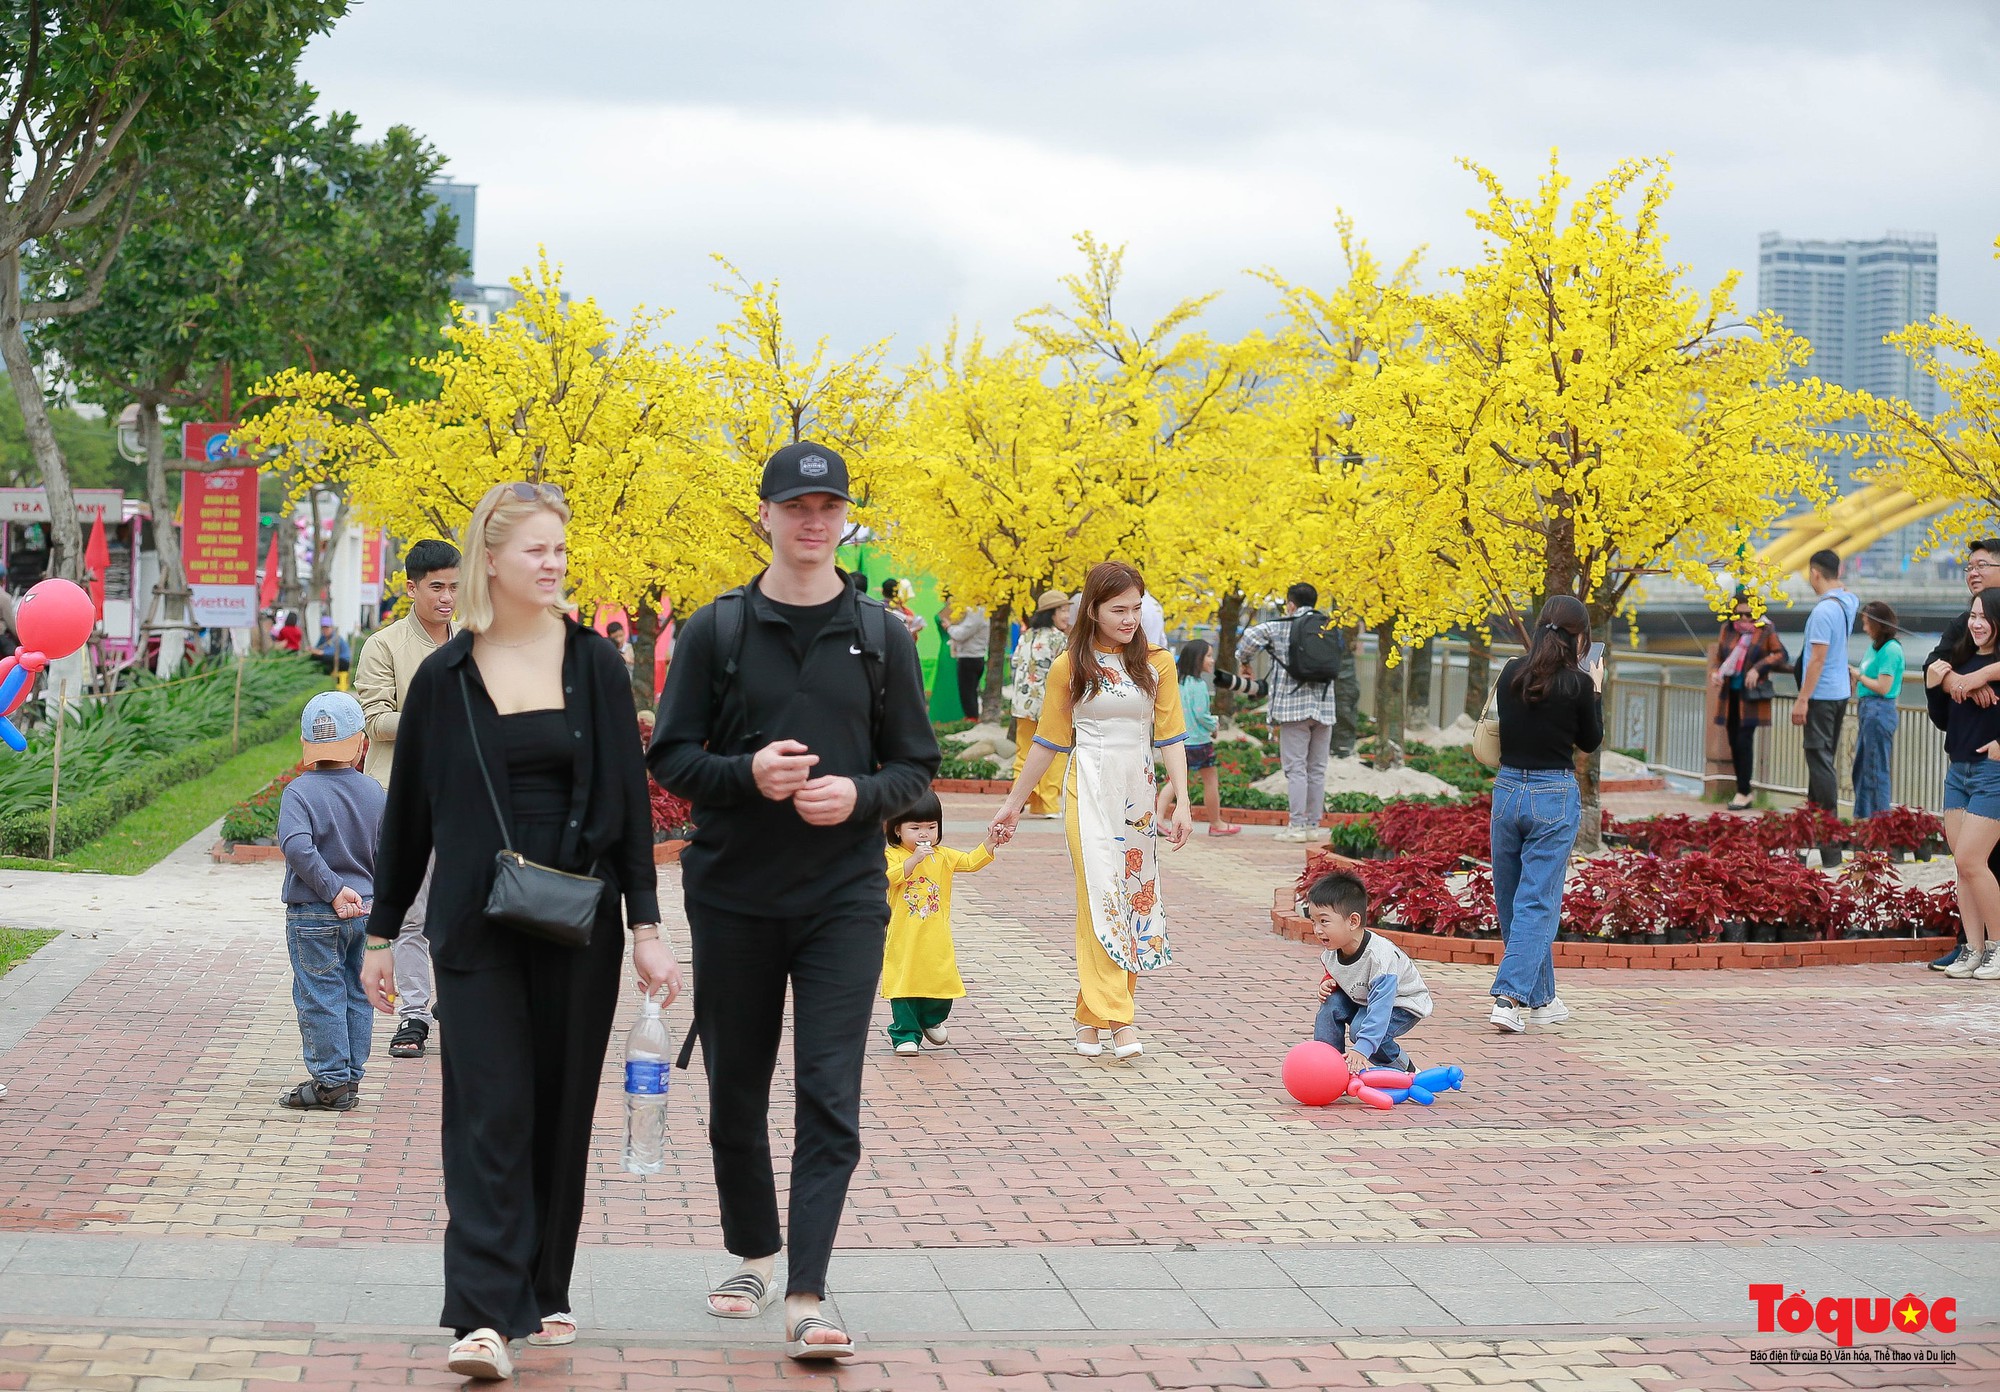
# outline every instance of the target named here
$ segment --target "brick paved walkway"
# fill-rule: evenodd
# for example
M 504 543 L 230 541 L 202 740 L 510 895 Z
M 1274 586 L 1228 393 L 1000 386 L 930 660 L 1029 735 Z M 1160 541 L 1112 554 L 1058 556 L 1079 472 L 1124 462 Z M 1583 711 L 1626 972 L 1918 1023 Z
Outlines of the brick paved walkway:
M 1268 933 L 1270 890 L 1295 872 L 1299 853 L 1259 834 L 1195 843 L 1168 863 L 1177 965 L 1141 984 L 1148 1053 L 1131 1066 L 1079 1058 L 1065 1046 L 1072 988 L 1067 863 L 1053 826 L 1039 822 L 958 893 L 958 945 L 971 996 L 953 1017 L 954 1047 L 906 1060 L 876 1046 L 866 1082 L 865 1149 L 832 1278 L 874 1360 L 840 1375 L 837 1386 L 1277 1386 L 1525 1384 L 1670 1387 L 1999 1385 L 1992 1324 L 2000 1305 L 2000 1188 L 1992 1174 L 2000 1104 L 2000 992 L 1894 966 L 1676 977 L 1594 971 L 1565 978 L 1573 1023 L 1504 1040 L 1484 1026 L 1485 971 L 1427 965 L 1439 1011 L 1409 1041 L 1421 1061 L 1462 1063 L 1469 1086 L 1429 1109 L 1302 1111 L 1281 1094 L 1276 1061 L 1310 1026 L 1313 952 Z M 440 1202 L 435 1139 L 436 1060 L 390 1065 L 382 1032 L 363 1107 L 341 1117 L 279 1113 L 274 1098 L 300 1076 L 272 867 L 208 867 L 197 841 L 137 881 L 0 872 L 0 922 L 73 930 L 0 986 L 0 1253 L 29 1267 L 0 1266 L 0 1386 L 252 1386 L 257 1376 L 318 1386 L 428 1385 Z M 677 1079 L 668 1167 L 646 1182 L 619 1171 L 615 1083 L 608 1067 L 584 1252 L 606 1294 L 655 1281 L 645 1309 L 607 1300 L 582 1351 L 527 1354 L 523 1386 L 752 1386 L 799 1377 L 765 1360 L 773 1332 L 695 1313 L 716 1230 L 700 1079 Z M 1815 1294 L 1958 1294 L 1966 1317 L 1955 1369 L 1755 1367 L 1746 1279 L 1792 1280 Z M 970 843 L 992 800 L 952 798 L 948 834 Z M 333 1265 L 290 1280 L 279 1267 L 317 1258 Z M 1835 1245 L 1876 1263 L 1828 1262 Z M 128 1366 L 150 1348 L 157 1372 Z

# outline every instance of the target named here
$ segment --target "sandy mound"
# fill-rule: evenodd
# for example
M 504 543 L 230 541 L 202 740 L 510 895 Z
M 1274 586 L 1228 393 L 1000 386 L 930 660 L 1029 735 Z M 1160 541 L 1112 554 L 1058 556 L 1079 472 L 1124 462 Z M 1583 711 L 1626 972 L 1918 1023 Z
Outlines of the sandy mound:
M 1472 742 L 1475 722 L 1472 718 L 1461 713 L 1454 721 L 1442 728 L 1431 726 L 1414 726 L 1406 729 L 1405 740 L 1407 744 L 1423 744 L 1433 748 L 1468 747 Z
M 1378 770 L 1356 757 L 1328 759 L 1326 792 L 1359 792 L 1372 794 L 1385 800 L 1417 796 L 1461 796 L 1458 789 L 1440 779 L 1407 766 L 1389 771 Z M 1258 791 L 1281 797 L 1287 793 L 1285 774 L 1280 770 L 1253 784 Z
M 1626 780 L 1651 778 L 1655 776 L 1645 763 L 1622 754 L 1607 750 L 1601 756 L 1600 779 Z

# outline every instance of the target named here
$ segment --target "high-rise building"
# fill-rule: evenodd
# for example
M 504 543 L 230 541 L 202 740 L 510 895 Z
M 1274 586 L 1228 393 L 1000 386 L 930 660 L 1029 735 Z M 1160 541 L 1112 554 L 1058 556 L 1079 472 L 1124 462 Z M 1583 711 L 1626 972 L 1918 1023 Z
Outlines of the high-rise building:
M 1811 360 L 1791 374 L 1800 379 L 1812 377 L 1850 389 L 1903 398 L 1928 415 L 1936 410 L 1935 385 L 1905 352 L 1883 342 L 1886 336 L 1935 313 L 1937 301 L 1937 245 L 1934 233 L 1893 232 L 1871 240 L 1796 239 L 1769 232 L 1760 237 L 1758 300 L 1760 308 L 1778 312 L 1787 327 L 1814 345 Z M 1868 548 L 1860 558 L 1863 570 L 1896 571 L 1905 568 L 1923 529 L 1908 527 Z M 1824 462 L 1843 490 L 1850 489 L 1853 472 L 1873 461 L 1868 457 L 1844 456 Z
M 468 271 L 452 285 L 453 296 L 470 311 L 476 322 L 489 323 L 519 298 L 510 285 L 481 285 L 473 280 L 478 188 L 476 184 L 439 181 L 426 186 L 426 190 L 439 205 L 453 214 L 456 224 L 455 240 L 465 254 Z

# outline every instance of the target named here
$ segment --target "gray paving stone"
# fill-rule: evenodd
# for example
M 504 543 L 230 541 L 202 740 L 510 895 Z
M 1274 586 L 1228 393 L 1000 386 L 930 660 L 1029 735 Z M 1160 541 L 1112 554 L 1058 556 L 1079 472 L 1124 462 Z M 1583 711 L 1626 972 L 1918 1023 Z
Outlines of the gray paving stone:
M 1014 1251 L 961 1249 L 956 1251 L 940 1251 L 930 1254 L 930 1260 L 944 1286 L 952 1291 L 1061 1291 L 1063 1284 L 1039 1253 Z
M 397 1285 L 367 1284 L 351 1288 L 348 1293 L 344 1321 L 348 1323 L 424 1327 L 435 1322 L 443 1306 L 442 1284 L 432 1289 Z
M 1051 1248 L 1044 1253 L 1047 1263 L 1061 1281 L 1073 1291 L 1170 1288 L 1178 1285 L 1155 1251 L 1110 1247 L 1086 1247 L 1082 1248 Z
M 945 1293 L 937 1270 L 928 1254 L 913 1252 L 871 1252 L 837 1257 L 829 1269 L 828 1288 L 847 1294 L 860 1293 L 895 1292 L 936 1294 Z
M 1856 1242 L 1851 1250 L 1844 1248 L 1828 1253 L 1825 1260 L 1867 1283 L 1861 1289 L 1887 1292 L 1892 1297 L 1906 1290 L 1920 1294 L 1928 1292 L 1944 1293 L 1962 1282 L 1962 1273 L 1926 1254 L 1921 1245 Z
M 207 1241 L 149 1242 L 140 1244 L 122 1274 L 125 1278 L 215 1280 L 228 1283 L 240 1278 L 252 1244 L 222 1240 Z
M 840 1317 L 848 1322 L 844 1327 L 854 1336 L 921 1335 L 970 1332 L 971 1327 L 950 1292 L 935 1290 L 898 1292 L 849 1291 L 840 1298 Z M 975 1294 L 970 1300 L 982 1298 Z
M 1420 1285 L 1422 1292 L 1460 1323 L 1471 1325 L 1514 1325 L 1535 1326 L 1570 1323 L 1570 1313 L 1544 1288 L 1523 1282 L 1511 1285 L 1494 1283 L 1476 1286 Z
M 1263 1249 L 1249 1248 L 1228 1249 L 1215 1248 L 1188 1252 L 1175 1251 L 1160 1254 L 1159 1261 L 1179 1286 L 1190 1291 L 1257 1288 L 1276 1288 L 1295 1284 Z
M 63 1315 L 81 1317 L 95 1315 L 103 1300 L 115 1284 L 115 1278 L 102 1275 L 76 1275 L 56 1273 L 13 1273 L 0 1274 L 0 1315 Z
M 1384 1284 L 1370 1289 L 1347 1286 L 1307 1288 L 1305 1293 L 1329 1315 L 1341 1329 L 1368 1330 L 1455 1326 L 1461 1322 L 1417 1287 L 1405 1284 Z
M 332 1324 L 344 1321 L 349 1293 L 347 1288 L 327 1281 L 287 1282 L 266 1280 L 253 1282 L 238 1281 L 232 1287 L 222 1316 L 229 1319 L 295 1321 Z
M 1988 1291 L 2000 1297 L 2000 1242 L 1926 1244 L 1924 1251 L 1927 1258 L 1966 1278 L 1979 1282 Z
M 1325 1248 L 1273 1248 L 1268 1251 L 1269 1260 L 1301 1287 L 1369 1287 L 1407 1284 L 1407 1278 L 1378 1252 L 1359 1249 Z
M 62 1234 L 30 1234 L 8 1261 L 5 1270 L 8 1275 L 38 1274 L 88 1276 L 116 1276 L 126 1268 L 137 1250 L 137 1244 L 127 1241 L 107 1240 Z
M 1650 1285 L 1627 1281 L 1586 1281 L 1566 1284 L 1550 1283 L 1538 1285 L 1538 1291 L 1552 1298 L 1566 1309 L 1572 1322 L 1583 1324 L 1672 1323 L 1682 1314 L 1677 1304 Z
M 1189 1294 L 1214 1323 L 1219 1333 L 1226 1336 L 1235 1332 L 1316 1329 L 1330 1326 L 1331 1320 L 1323 1308 L 1301 1289 L 1291 1285 L 1279 1287 L 1221 1289 L 1196 1289 Z
M 1216 1325 L 1194 1295 L 1173 1287 L 1153 1288 L 1101 1288 L 1077 1293 L 1080 1304 L 1096 1329 L 1107 1332 L 1122 1331 L 1168 1333 L 1193 1337 L 1214 1332 Z
M 0 1271 L 4 1271 L 8 1261 L 21 1247 L 25 1240 L 24 1236 L 19 1234 L 0 1234 Z
M 1622 1279 L 1621 1268 L 1615 1261 L 1581 1244 L 1547 1243 L 1489 1249 L 1492 1256 L 1510 1271 L 1532 1283 L 1541 1284 L 1589 1281 L 1616 1281 Z
M 684 1250 L 660 1251 L 637 1248 L 628 1249 L 599 1247 L 579 1249 L 575 1278 L 599 1290 L 609 1287 L 650 1287 L 656 1292 L 683 1291 L 694 1297 L 704 1296 L 712 1287 L 708 1258 L 702 1253 Z M 715 1274 L 717 1280 L 735 1270 L 737 1263 L 732 1262 Z M 774 1279 L 782 1285 L 785 1269 L 780 1261 Z
M 958 1306 L 970 1330 L 978 1332 L 1031 1332 L 1085 1330 L 1093 1327 L 1077 1301 L 1068 1291 L 1059 1289 L 1014 1289 L 1010 1290 L 955 1291 Z
M 137 1278 L 128 1276 L 116 1279 L 100 1304 L 98 1314 L 105 1316 L 185 1320 L 212 1320 L 221 1318 L 233 1287 L 231 1279 Z
M 1623 1278 L 1657 1285 L 1663 1282 L 1682 1284 L 1706 1283 L 1729 1287 L 1741 1284 L 1736 1270 L 1710 1250 L 1711 1244 L 1689 1243 L 1665 1243 L 1621 1248 L 1615 1254 L 1615 1262 Z
M 601 1283 L 592 1289 L 593 1324 L 598 1328 L 628 1330 L 656 1330 L 670 1334 L 700 1333 L 722 1340 L 761 1331 L 774 1340 L 782 1331 L 781 1304 L 777 1303 L 755 1320 L 724 1320 L 707 1313 L 701 1290 L 667 1291 L 639 1286 L 607 1287 Z
M 1520 1281 L 1520 1277 L 1505 1266 L 1488 1249 L 1452 1244 L 1408 1244 L 1382 1250 L 1382 1256 L 1410 1283 L 1424 1288 L 1434 1284 L 1450 1287 L 1474 1287 L 1488 1284 L 1509 1285 Z
M 1742 1283 L 1705 1281 L 1695 1282 L 1661 1281 L 1652 1283 L 1651 1288 L 1660 1298 L 1669 1302 L 1693 1321 L 1704 1324 L 1728 1323 L 1739 1325 L 1746 1330 L 1754 1327 L 1755 1307 L 1747 1300 L 1747 1289 Z

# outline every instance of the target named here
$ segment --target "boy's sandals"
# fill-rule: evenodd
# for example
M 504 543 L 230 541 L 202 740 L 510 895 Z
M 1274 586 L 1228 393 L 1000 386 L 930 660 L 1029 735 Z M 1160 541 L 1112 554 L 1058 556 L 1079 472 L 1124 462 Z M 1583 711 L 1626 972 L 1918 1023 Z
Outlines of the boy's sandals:
M 836 1325 L 818 1315 L 808 1315 L 799 1319 L 789 1332 L 786 1350 L 787 1356 L 797 1361 L 810 1361 L 852 1358 L 856 1350 L 850 1337 L 841 1341 L 813 1343 L 807 1341 L 807 1334 L 819 1330 L 831 1330 L 837 1333 L 844 1333 Z
M 544 1316 L 541 1330 L 526 1336 L 526 1342 L 530 1345 L 540 1347 L 566 1346 L 575 1342 L 578 1328 L 573 1312 L 563 1311 Z
M 483 1381 L 510 1381 L 514 1371 L 505 1341 L 491 1328 L 480 1328 L 453 1344 L 448 1355 L 448 1370 L 455 1375 Z
M 285 1093 L 279 1098 L 279 1105 L 289 1109 L 306 1110 L 329 1110 L 341 1112 L 353 1109 L 359 1102 L 354 1090 L 350 1085 L 329 1088 L 309 1079 Z
M 429 1029 L 421 1020 L 405 1018 L 390 1041 L 389 1052 L 394 1059 L 415 1059 L 424 1057 L 428 1040 Z
M 754 1319 L 763 1313 L 780 1295 L 772 1281 L 751 1268 L 745 1267 L 720 1283 L 707 1296 L 707 1309 L 712 1316 L 728 1319 Z M 746 1310 L 727 1310 L 716 1307 L 717 1298 L 745 1300 L 750 1303 L 751 1308 Z
M 1096 1027 L 1080 1024 L 1075 1027 L 1073 1046 L 1078 1054 L 1089 1056 L 1097 1056 L 1102 1054 L 1103 1050 L 1099 1031 Z M 1092 1038 L 1086 1040 L 1083 1033 L 1087 1030 L 1091 1032 Z

